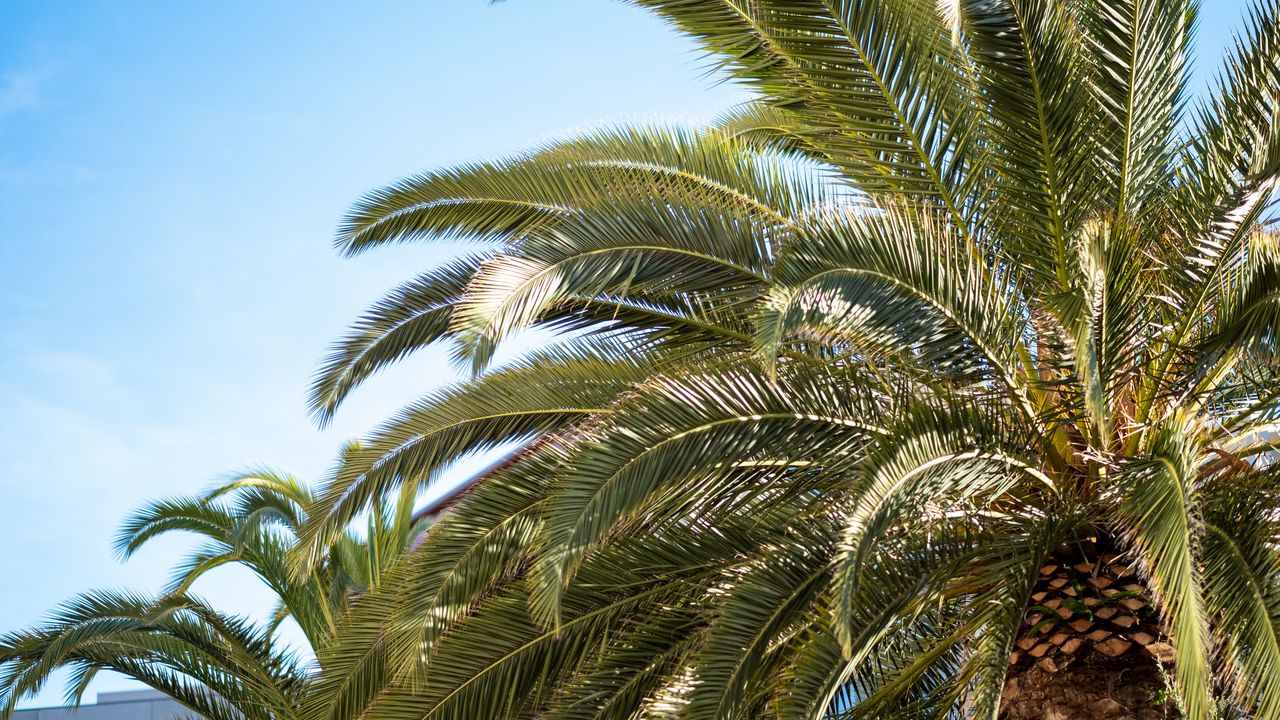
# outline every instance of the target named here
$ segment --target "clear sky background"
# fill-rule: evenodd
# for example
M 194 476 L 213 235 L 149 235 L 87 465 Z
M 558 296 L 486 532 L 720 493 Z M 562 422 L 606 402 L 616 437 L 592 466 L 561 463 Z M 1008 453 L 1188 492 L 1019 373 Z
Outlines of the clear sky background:
M 576 129 L 629 120 L 699 122 L 745 98 L 743 91 L 716 81 L 692 45 L 641 12 L 607 0 L 417 0 L 402 2 L 152 2 L 3 0 L 0 14 L 0 632 L 31 624 L 62 599 L 94 586 L 157 589 L 183 543 L 157 544 L 123 565 L 111 555 L 111 539 L 126 513 L 150 498 L 201 490 L 227 471 L 267 462 L 315 479 L 327 469 L 341 440 L 361 434 L 397 407 L 452 376 L 443 353 L 427 353 L 365 386 L 323 433 L 307 420 L 304 401 L 308 380 L 326 348 L 359 312 L 395 284 L 448 256 L 449 248 L 403 246 L 344 261 L 329 242 L 341 213 L 363 192 L 418 170 L 501 155 Z M 1206 83 L 1244 7 L 1242 0 L 1209 1 L 1202 15 L 1197 84 Z M 263 613 L 269 597 L 241 572 L 218 571 L 196 589 L 220 606 L 244 613 Z M 59 704 L 62 688 L 54 686 L 23 706 Z M 132 688 L 123 678 L 97 680 L 95 690 Z

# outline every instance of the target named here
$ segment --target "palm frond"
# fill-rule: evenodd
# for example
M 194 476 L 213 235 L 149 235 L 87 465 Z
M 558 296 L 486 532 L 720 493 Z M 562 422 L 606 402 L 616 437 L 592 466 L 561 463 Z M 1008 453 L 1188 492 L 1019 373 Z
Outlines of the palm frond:
M 1166 618 L 1179 656 L 1176 673 L 1177 687 L 1188 718 L 1211 718 L 1213 673 L 1210 661 L 1211 641 L 1205 604 L 1202 575 L 1196 556 L 1203 532 L 1197 512 L 1195 473 L 1199 451 L 1193 417 L 1183 416 L 1170 420 L 1153 441 L 1150 458 L 1131 462 L 1121 467 L 1116 477 L 1117 486 L 1122 494 L 1121 511 L 1130 533 L 1130 542 L 1138 549 Z

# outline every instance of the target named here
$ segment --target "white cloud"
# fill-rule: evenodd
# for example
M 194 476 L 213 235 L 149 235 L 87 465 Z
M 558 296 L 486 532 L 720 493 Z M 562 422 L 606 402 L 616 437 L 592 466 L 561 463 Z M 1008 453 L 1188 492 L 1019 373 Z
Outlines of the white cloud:
M 8 72 L 0 77 L 0 118 L 20 111 L 38 107 L 41 100 L 40 89 L 50 74 L 48 68 L 35 68 Z

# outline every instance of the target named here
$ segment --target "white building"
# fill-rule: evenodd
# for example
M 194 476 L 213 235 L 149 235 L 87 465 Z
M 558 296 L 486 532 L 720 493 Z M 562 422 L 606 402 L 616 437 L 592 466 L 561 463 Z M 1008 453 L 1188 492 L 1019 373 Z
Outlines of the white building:
M 13 713 L 11 720 L 184 720 L 194 717 L 194 713 L 162 693 L 149 689 L 145 690 L 98 693 L 96 704 L 83 703 L 79 708 L 59 707 L 20 709 Z

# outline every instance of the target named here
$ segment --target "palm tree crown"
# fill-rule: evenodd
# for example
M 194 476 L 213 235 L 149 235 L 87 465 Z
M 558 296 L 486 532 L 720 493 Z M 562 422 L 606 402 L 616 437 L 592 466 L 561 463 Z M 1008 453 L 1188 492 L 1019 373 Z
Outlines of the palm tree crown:
M 278 636 L 279 623 L 292 618 L 312 651 L 332 643 L 338 620 L 355 597 L 378 585 L 382 573 L 411 546 L 431 519 L 413 515 L 411 496 L 386 507 L 374 507 L 365 534 L 344 533 L 333 541 L 312 573 L 299 579 L 290 573 L 289 558 L 314 497 L 294 476 L 267 467 L 240 473 L 204 494 L 153 501 L 128 518 L 117 537 L 116 548 L 125 559 L 156 538 L 171 533 L 191 533 L 203 541 L 175 567 L 169 585 L 157 596 L 121 591 L 88 592 L 61 605 L 42 626 L 0 637 L 0 717 L 7 717 L 18 701 L 39 691 L 56 670 L 65 669 L 73 673 L 66 692 L 69 703 L 78 704 L 90 681 L 103 669 L 118 672 L 167 694 L 206 720 L 285 720 L 295 718 L 315 672 L 309 661 Z M 210 571 L 232 563 L 248 569 L 272 591 L 277 604 L 265 626 L 222 612 L 191 593 L 192 585 Z
M 447 718 L 1030 717 L 1061 701 L 1061 717 L 1215 716 L 1226 711 L 1280 718 L 1280 604 L 1275 449 L 1280 250 L 1266 214 L 1279 162 L 1280 18 L 1274 1 L 1256 6 L 1206 102 L 1189 102 L 1186 77 L 1196 6 L 1189 1 L 635 0 L 696 40 L 761 98 L 707 129 L 627 128 L 588 133 L 509 159 L 422 174 L 368 195 L 343 224 L 338 245 L 351 255 L 388 243 L 446 238 L 475 241 L 475 252 L 393 290 L 336 348 L 317 377 L 312 402 L 323 421 L 364 378 L 423 346 L 446 341 L 474 377 L 404 408 L 326 482 L 303 544 L 316 550 L 384 494 L 426 482 L 461 455 L 515 441 L 522 450 L 480 479 L 385 585 L 355 606 L 304 714 L 308 720 Z M 1121 669 L 1139 686 L 1170 682 L 1168 699 L 1080 696 L 1086 679 Z M 488 365 L 502 339 L 535 325 L 564 333 L 561 341 L 498 369 Z

